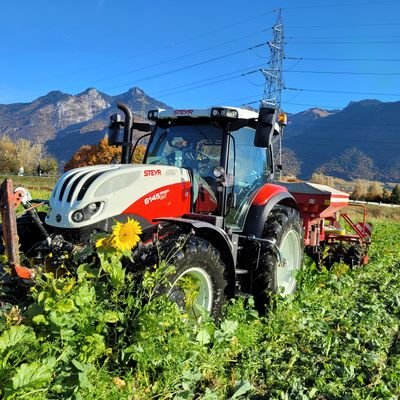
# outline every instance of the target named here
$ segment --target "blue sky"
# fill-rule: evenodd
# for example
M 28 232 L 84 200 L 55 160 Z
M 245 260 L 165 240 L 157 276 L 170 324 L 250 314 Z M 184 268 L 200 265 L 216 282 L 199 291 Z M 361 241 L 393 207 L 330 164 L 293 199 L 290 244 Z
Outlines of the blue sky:
M 90 86 L 111 95 L 122 93 L 135 86 L 144 90 L 147 94 L 176 108 L 203 107 L 219 104 L 240 106 L 250 102 L 254 107 L 263 97 L 265 79 L 259 69 L 267 66 L 270 54 L 266 42 L 272 38 L 272 29 L 277 17 L 277 10 L 282 9 L 285 33 L 284 88 L 282 95 L 282 108 L 288 112 L 296 112 L 316 106 L 328 109 L 343 108 L 351 101 L 374 98 L 384 101 L 400 100 L 400 0 L 334 0 L 326 1 L 302 0 L 197 1 L 165 0 L 142 1 L 116 0 L 1 0 L 0 45 L 2 53 L 0 64 L 0 104 L 29 102 L 53 89 L 76 95 Z

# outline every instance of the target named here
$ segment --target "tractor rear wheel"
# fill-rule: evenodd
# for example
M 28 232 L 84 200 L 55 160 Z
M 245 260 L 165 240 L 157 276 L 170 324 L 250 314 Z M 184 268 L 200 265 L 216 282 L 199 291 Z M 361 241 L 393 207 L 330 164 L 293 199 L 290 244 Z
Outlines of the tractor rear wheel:
M 219 316 L 222 307 L 225 302 L 225 290 L 227 286 L 227 280 L 225 276 L 225 266 L 221 259 L 220 254 L 216 248 L 209 242 L 204 239 L 195 236 L 191 236 L 187 240 L 185 244 L 180 248 L 170 263 L 175 267 L 175 273 L 169 277 L 170 286 L 164 290 L 170 299 L 178 304 L 182 309 L 186 309 L 188 313 L 195 317 L 199 316 L 199 312 L 196 308 L 196 305 L 207 310 L 212 315 L 215 317 Z
M 288 295 L 294 293 L 296 286 L 296 274 L 302 267 L 304 247 L 302 225 L 299 212 L 295 209 L 287 206 L 278 205 L 273 208 L 266 221 L 263 229 L 262 238 L 269 241 L 261 244 L 260 258 L 258 266 L 253 273 L 253 293 L 255 300 L 256 306 L 260 311 L 264 311 L 272 294 Z

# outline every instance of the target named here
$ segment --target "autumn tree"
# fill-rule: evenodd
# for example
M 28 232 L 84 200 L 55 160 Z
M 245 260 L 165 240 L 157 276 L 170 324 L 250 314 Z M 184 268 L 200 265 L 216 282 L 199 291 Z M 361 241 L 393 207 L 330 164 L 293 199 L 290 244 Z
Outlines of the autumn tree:
M 351 198 L 355 200 L 365 200 L 368 192 L 368 188 L 366 183 L 359 180 L 355 183 L 353 191 L 351 195 Z
M 321 184 L 330 186 L 334 186 L 334 178 L 330 176 L 324 175 L 323 173 L 319 173 L 317 172 L 312 174 L 311 181 L 313 183 Z
M 122 148 L 108 144 L 108 138 L 106 135 L 98 144 L 82 146 L 64 166 L 65 171 L 75 168 L 86 166 L 105 164 L 109 164 L 113 162 L 120 163 Z M 136 146 L 136 148 L 132 158 L 132 163 L 138 163 L 142 162 L 145 150 L 143 145 Z
M 391 196 L 391 192 L 385 187 L 384 186 L 382 193 L 382 201 L 386 203 L 390 203 L 391 202 L 390 198 Z
M 378 182 L 372 182 L 369 186 L 367 191 L 366 198 L 367 200 L 372 201 L 381 201 L 383 197 L 383 189 L 382 185 Z
M 40 167 L 41 171 L 45 174 L 54 175 L 58 174 L 58 170 L 59 168 L 58 163 L 56 159 L 51 157 L 45 157 L 47 158 L 42 158 L 40 161 Z
M 144 157 L 146 149 L 146 146 L 141 144 L 140 144 L 136 146 L 136 147 L 132 157 L 132 163 L 139 164 L 143 162 Z

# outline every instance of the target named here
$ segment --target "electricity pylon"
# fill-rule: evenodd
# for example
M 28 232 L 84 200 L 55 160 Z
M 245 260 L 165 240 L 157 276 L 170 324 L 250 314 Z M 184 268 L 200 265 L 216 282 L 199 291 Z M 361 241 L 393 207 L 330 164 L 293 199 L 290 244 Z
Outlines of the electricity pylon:
M 279 8 L 277 19 L 272 29 L 273 33 L 273 38 L 268 43 L 270 50 L 270 59 L 267 68 L 261 70 L 265 78 L 264 94 L 262 104 L 269 107 L 276 108 L 279 112 L 281 108 L 281 94 L 283 87 L 283 80 L 282 71 L 284 55 L 284 31 L 282 15 L 282 10 Z
M 276 21 L 272 28 L 273 34 L 272 40 L 268 42 L 270 53 L 270 57 L 267 68 L 261 70 L 266 80 L 265 82 L 263 99 L 260 106 L 275 108 L 279 113 L 281 110 L 281 94 L 284 86 L 283 81 L 283 76 L 282 72 L 284 55 L 284 29 L 281 9 L 279 9 Z M 279 178 L 282 178 L 282 135 L 279 135 L 278 154 Z

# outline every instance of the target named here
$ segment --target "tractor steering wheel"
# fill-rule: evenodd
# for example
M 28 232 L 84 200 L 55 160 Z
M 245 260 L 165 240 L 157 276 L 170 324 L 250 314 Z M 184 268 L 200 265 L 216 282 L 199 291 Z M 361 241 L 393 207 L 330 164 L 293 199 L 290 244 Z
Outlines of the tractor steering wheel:
M 185 150 L 182 154 L 185 163 L 186 160 L 189 167 L 194 168 L 199 170 L 199 171 L 205 168 L 207 168 L 207 165 L 210 161 L 210 157 L 205 154 L 199 151 L 195 150 Z

